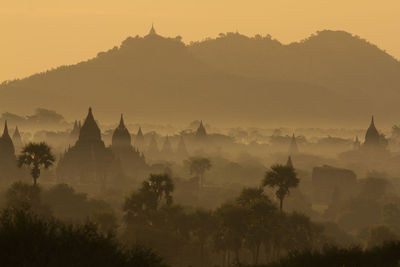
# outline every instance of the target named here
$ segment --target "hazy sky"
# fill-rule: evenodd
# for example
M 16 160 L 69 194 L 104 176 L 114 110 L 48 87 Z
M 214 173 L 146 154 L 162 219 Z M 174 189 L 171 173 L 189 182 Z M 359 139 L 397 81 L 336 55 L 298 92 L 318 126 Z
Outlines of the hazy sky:
M 264 35 L 269 34 L 284 43 L 301 40 L 318 30 L 328 29 L 345 30 L 368 40 L 400 59 L 400 0 L 248 0 L 223 0 L 103 0 L 0 0 L 0 81 L 24 76 L 65 64 L 72 64 L 95 56 L 97 52 L 106 50 L 118 44 L 128 36 L 143 35 L 147 33 L 153 21 L 160 35 L 171 36 L 181 35 L 185 42 L 216 36 L 221 32 L 235 31 L 252 36 L 258 33 Z

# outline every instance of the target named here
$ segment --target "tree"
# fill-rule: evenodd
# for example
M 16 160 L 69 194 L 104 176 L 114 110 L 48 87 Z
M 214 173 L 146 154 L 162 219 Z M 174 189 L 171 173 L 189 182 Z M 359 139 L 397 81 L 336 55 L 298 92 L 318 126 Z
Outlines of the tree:
M 266 243 L 266 241 L 271 239 L 271 230 L 273 226 L 275 215 L 277 210 L 275 206 L 264 192 L 263 188 L 244 188 L 239 196 L 236 200 L 237 204 L 246 209 L 247 213 L 246 217 L 247 219 L 245 237 L 245 245 L 251 250 L 253 258 L 253 263 L 257 266 L 259 258 L 260 249 L 262 242 Z M 265 243 L 265 247 L 269 246 Z
M 149 216 L 159 209 L 161 203 L 164 201 L 167 206 L 172 204 L 173 200 L 171 195 L 174 189 L 174 185 L 171 179 L 168 174 L 150 174 L 149 179 L 143 182 L 142 186 L 137 192 L 133 192 L 130 197 L 125 200 L 124 206 L 124 210 L 126 213 L 125 219 L 128 221 L 139 221 L 141 222 L 149 220 Z
M 192 157 L 187 160 L 184 161 L 184 165 L 186 165 L 189 169 L 190 174 L 195 175 L 199 177 L 199 182 L 200 186 L 202 186 L 204 182 L 204 177 L 205 171 L 210 169 L 212 166 L 210 161 L 208 158 L 198 157 Z
M 277 188 L 276 195 L 280 202 L 280 210 L 282 213 L 283 205 L 283 201 L 285 197 L 289 194 L 291 188 L 297 187 L 299 183 L 299 180 L 295 171 L 293 167 L 285 165 L 277 164 L 272 166 L 270 171 L 267 172 L 264 179 L 262 183 L 263 186 L 268 186 L 272 188 Z
M 55 158 L 51 151 L 51 149 L 45 142 L 37 143 L 33 143 L 31 142 L 24 147 L 21 153 L 18 157 L 18 167 L 22 167 L 24 165 L 31 168 L 31 174 L 33 178 L 33 183 L 36 187 L 38 177 L 39 179 L 41 168 L 43 167 L 47 169 L 54 164 Z
M 205 256 L 204 255 L 205 245 L 208 240 L 215 230 L 216 221 L 214 216 L 213 216 L 212 212 L 204 209 L 199 208 L 194 211 L 191 215 L 192 223 L 192 232 L 194 236 L 198 239 L 200 246 L 200 266 L 205 266 L 204 261 Z

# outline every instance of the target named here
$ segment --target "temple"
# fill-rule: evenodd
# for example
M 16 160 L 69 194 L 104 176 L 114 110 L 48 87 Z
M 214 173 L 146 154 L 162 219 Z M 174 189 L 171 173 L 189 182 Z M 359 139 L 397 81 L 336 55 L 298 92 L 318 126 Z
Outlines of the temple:
M 139 127 L 139 129 L 135 138 L 135 140 L 134 144 L 135 148 L 142 152 L 145 151 L 145 142 L 144 135 L 143 135 L 141 127 Z
M 196 132 L 196 136 L 199 138 L 203 138 L 207 136 L 207 133 L 204 126 L 202 121 L 200 121 L 200 124 Z
M 374 119 L 374 117 L 372 116 L 370 125 L 368 129 L 367 130 L 365 137 L 365 141 L 363 145 L 364 147 L 369 148 L 377 148 L 381 147 L 382 143 L 381 145 L 380 135 L 378 131 L 375 126 Z
M 20 151 L 22 149 L 23 145 L 22 137 L 21 136 L 17 125 L 16 127 L 13 134 L 12 139 L 14 146 L 16 151 Z
M 123 173 L 130 178 L 134 177 L 136 178 L 140 176 L 143 172 L 147 170 L 148 166 L 146 164 L 144 154 L 140 153 L 138 149 L 133 147 L 131 143 L 131 135 L 124 122 L 122 113 L 118 127 L 114 131 L 112 137 L 112 143 L 111 148 L 113 153 L 117 158 L 121 165 Z
M 13 142 L 9 134 L 8 130 L 7 121 L 5 121 L 5 123 L 3 133 L 1 137 L 0 138 L 0 153 L 4 155 L 15 155 L 15 150 Z
M 103 185 L 112 180 L 114 176 L 121 173 L 121 168 L 118 161 L 113 154 L 111 148 L 106 148 L 104 143 L 101 138 L 101 133 L 92 113 L 92 109 L 89 108 L 88 114 L 79 132 L 79 137 L 74 146 L 68 148 L 68 149 L 62 156 L 57 167 L 57 176 L 62 180 L 74 180 L 81 183 L 86 183 L 101 182 Z
M 7 121 L 5 121 L 3 133 L 0 139 L 0 183 L 7 183 L 13 181 L 15 181 L 17 172 L 17 167 L 16 163 L 15 150 L 13 142 L 9 134 L 8 130 Z

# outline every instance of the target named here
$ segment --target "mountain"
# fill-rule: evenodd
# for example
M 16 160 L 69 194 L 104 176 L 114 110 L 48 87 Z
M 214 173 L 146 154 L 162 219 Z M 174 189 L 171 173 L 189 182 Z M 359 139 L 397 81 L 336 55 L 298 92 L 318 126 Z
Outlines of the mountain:
M 264 124 L 299 125 L 304 123 L 325 124 L 336 123 L 351 125 L 360 119 L 363 124 L 373 112 L 381 120 L 395 120 L 400 108 L 397 103 L 400 81 L 400 63 L 388 54 L 364 40 L 345 32 L 323 31 L 300 42 L 285 45 L 268 37 L 256 36 L 252 38 L 236 33 L 222 34 L 217 38 L 185 45 L 180 38 L 165 38 L 153 32 L 143 37 L 129 37 L 118 47 L 100 53 L 93 59 L 70 66 L 64 66 L 22 79 L 3 83 L 0 87 L 0 111 L 27 113 L 38 107 L 53 109 L 71 119 L 80 118 L 90 104 L 94 109 L 99 120 L 116 121 L 120 112 L 126 113 L 126 117 L 136 121 L 173 122 L 186 122 L 199 119 L 228 124 Z

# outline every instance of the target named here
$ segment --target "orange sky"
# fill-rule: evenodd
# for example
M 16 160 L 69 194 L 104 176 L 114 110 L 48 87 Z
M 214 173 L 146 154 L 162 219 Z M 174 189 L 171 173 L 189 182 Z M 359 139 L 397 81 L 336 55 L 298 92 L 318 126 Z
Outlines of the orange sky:
M 222 1 L 214 0 L 61 0 L 0 0 L 0 81 L 24 76 L 65 64 L 72 64 L 95 56 L 97 52 L 106 50 L 118 44 L 129 35 L 145 35 L 153 21 L 160 35 L 172 36 L 181 35 L 184 41 L 200 40 L 208 36 L 215 37 L 219 32 L 236 31 L 249 35 L 259 33 L 263 35 L 269 34 L 284 43 L 300 40 L 321 29 L 345 30 L 366 39 L 384 49 L 397 58 L 400 58 L 400 0 L 394 0 L 268 0 L 226 0 Z

